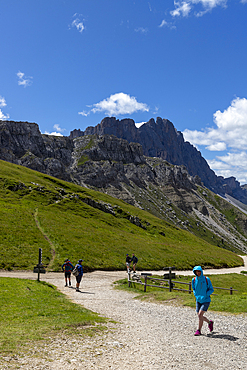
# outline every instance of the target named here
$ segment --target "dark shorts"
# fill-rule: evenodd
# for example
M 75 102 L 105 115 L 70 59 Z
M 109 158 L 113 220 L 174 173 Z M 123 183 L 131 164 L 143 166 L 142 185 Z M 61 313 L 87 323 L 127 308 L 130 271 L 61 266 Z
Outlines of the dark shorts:
M 65 271 L 65 277 L 66 277 L 70 278 L 71 274 L 71 272 L 69 271 Z
M 78 275 L 77 277 L 76 275 L 76 279 L 77 283 L 80 283 L 82 278 L 82 275 Z
M 196 302 L 196 310 L 197 314 L 201 309 L 201 311 L 205 311 L 205 313 L 208 309 L 210 304 L 210 302 L 206 302 L 202 303 Z

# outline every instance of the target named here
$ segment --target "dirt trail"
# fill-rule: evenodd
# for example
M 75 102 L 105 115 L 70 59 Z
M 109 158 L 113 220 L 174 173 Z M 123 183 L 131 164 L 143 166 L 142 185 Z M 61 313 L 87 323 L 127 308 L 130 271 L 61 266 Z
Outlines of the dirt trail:
M 82 369 L 100 369 L 129 370 L 134 368 L 146 370 L 180 369 L 191 370 L 202 368 L 220 370 L 234 370 L 238 369 L 247 370 L 247 316 L 223 315 L 209 311 L 207 316 L 215 322 L 215 328 L 212 335 L 205 324 L 203 329 L 201 337 L 194 337 L 194 332 L 197 327 L 197 319 L 194 309 L 140 301 L 133 299 L 135 294 L 116 290 L 111 286 L 113 282 L 127 275 L 125 271 L 115 272 L 96 271 L 92 273 L 84 274 L 81 286 L 81 292 L 77 293 L 74 288 L 75 284 L 73 277 L 73 288 L 64 287 L 64 277 L 62 273 L 49 273 L 41 275 L 41 279 L 54 284 L 73 301 L 103 316 L 113 319 L 116 323 L 109 323 L 107 331 L 102 335 L 86 339 L 61 337 L 53 339 L 42 348 L 37 347 L 33 355 L 11 358 L 3 361 L 1 369 L 18 368 L 27 370 L 40 369 L 65 369 L 69 370 Z M 1 271 L 0 276 L 6 276 L 37 279 L 37 275 L 30 272 L 5 272 Z

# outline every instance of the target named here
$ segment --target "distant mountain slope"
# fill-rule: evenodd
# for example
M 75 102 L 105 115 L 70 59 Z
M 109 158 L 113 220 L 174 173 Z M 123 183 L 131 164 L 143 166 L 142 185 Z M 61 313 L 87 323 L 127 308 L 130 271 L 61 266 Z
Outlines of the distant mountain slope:
M 6 121 L 0 123 L 0 158 L 88 188 L 99 190 L 104 193 L 125 201 L 141 209 L 148 211 L 162 220 L 167 221 L 180 228 L 187 230 L 210 243 L 234 251 L 246 252 L 247 217 L 234 207 L 224 200 L 214 194 L 204 186 L 198 176 L 192 176 L 188 174 L 186 167 L 171 164 L 161 158 L 144 156 L 142 146 L 137 143 L 130 143 L 113 135 L 85 135 L 74 139 L 67 137 L 54 137 L 40 134 L 37 124 L 31 123 Z
M 74 138 L 80 136 L 97 134 L 98 135 L 114 135 L 120 138 L 125 139 L 129 142 L 136 142 L 142 145 L 144 155 L 151 157 L 159 157 L 173 164 L 186 166 L 190 175 L 195 176 L 199 176 L 206 187 L 216 193 L 224 194 L 226 193 L 236 198 L 247 205 L 247 192 L 245 188 L 241 188 L 240 183 L 233 177 L 225 179 L 222 177 L 216 176 L 198 150 L 188 142 L 185 142 L 182 133 L 176 130 L 171 122 L 166 119 L 157 118 L 157 120 L 151 119 L 138 128 L 135 126 L 135 122 L 131 119 L 118 120 L 114 117 L 106 117 L 99 124 L 94 127 L 89 127 L 84 131 L 74 129 L 70 134 L 70 138 Z
M 138 257 L 138 269 L 161 269 L 165 266 L 175 265 L 177 269 L 185 269 L 190 268 L 199 263 L 203 266 L 220 267 L 226 266 L 231 267 L 243 264 L 242 260 L 235 254 L 215 245 L 215 239 L 208 242 L 192 234 L 158 218 L 149 213 L 134 207 L 122 201 L 99 192 L 94 191 L 8 162 L 0 161 L 0 269 L 32 269 L 38 262 L 38 249 L 42 248 L 42 261 L 49 270 L 61 271 L 61 265 L 67 257 L 74 263 L 82 257 L 85 272 L 96 269 L 109 270 L 124 270 L 126 253 L 135 253 Z

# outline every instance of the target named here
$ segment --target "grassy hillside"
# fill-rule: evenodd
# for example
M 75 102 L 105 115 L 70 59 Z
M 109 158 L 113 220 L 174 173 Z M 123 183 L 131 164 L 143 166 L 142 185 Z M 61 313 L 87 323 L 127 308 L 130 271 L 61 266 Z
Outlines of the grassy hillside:
M 234 253 L 217 247 L 146 212 L 129 205 L 124 202 L 101 193 L 59 180 L 23 167 L 0 161 L 0 223 L 1 227 L 0 240 L 0 269 L 31 269 L 38 261 L 38 248 L 42 248 L 43 256 L 43 263 L 51 270 L 58 271 L 65 258 L 70 258 L 73 264 L 82 257 L 85 270 L 102 269 L 110 270 L 117 269 L 125 269 L 125 253 L 135 253 L 139 259 L 138 265 L 139 269 L 160 269 L 166 266 L 174 265 L 179 269 L 191 268 L 195 265 L 222 267 L 223 266 L 236 266 L 242 264 L 242 260 Z M 139 221 L 142 227 L 137 225 Z

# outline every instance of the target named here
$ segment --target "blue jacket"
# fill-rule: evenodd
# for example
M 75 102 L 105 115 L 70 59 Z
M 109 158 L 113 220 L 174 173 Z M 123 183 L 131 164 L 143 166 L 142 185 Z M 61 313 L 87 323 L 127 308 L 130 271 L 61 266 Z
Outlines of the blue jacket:
M 195 271 L 197 270 L 201 271 L 201 275 L 196 277 L 192 279 L 192 287 L 194 295 L 195 295 L 196 301 L 200 303 L 211 302 L 211 300 L 210 296 L 214 291 L 212 284 L 209 278 L 204 276 L 203 273 L 201 266 L 195 266 L 193 270 L 193 272 L 196 276 Z
M 75 267 L 77 267 L 79 272 L 79 275 L 77 276 L 83 276 L 83 268 L 81 264 L 77 263 Z

